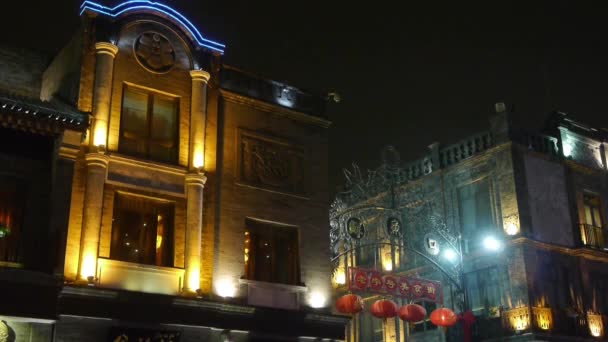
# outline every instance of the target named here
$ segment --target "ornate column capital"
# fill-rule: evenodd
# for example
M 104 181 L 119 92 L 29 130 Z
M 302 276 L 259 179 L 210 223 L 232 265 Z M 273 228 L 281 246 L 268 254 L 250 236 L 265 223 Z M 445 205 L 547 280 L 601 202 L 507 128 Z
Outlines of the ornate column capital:
M 191 77 L 193 82 L 196 81 L 201 81 L 207 83 L 209 80 L 211 75 L 207 71 L 201 70 L 192 70 L 190 71 L 190 75 Z
M 98 152 L 89 152 L 91 153 L 86 153 L 85 156 L 86 163 L 88 167 L 92 166 L 96 166 L 104 168 L 107 168 L 109 162 L 109 158 L 106 154 Z
M 203 187 L 205 185 L 207 178 L 204 172 L 190 172 L 185 175 L 185 180 L 186 186 L 191 185 L 197 185 Z
M 118 51 L 118 47 L 115 45 L 111 43 L 107 42 L 97 42 L 95 45 L 96 53 L 99 54 L 106 54 L 111 55 L 113 59 L 116 55 Z

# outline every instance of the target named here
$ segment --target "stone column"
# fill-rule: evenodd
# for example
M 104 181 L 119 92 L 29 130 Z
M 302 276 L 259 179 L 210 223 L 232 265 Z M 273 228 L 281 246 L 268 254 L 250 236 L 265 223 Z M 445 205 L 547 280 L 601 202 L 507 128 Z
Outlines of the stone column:
M 89 146 L 107 146 L 107 137 L 110 108 L 110 104 L 112 89 L 112 85 L 114 61 L 115 56 L 118 51 L 118 47 L 108 42 L 99 42 L 95 44 L 96 52 L 95 77 L 93 93 L 93 106 L 92 110 L 93 120 L 92 127 L 90 131 Z
M 187 203 L 186 212 L 185 256 L 185 275 L 183 293 L 185 296 L 194 295 L 196 290 L 200 288 L 201 244 L 202 231 L 203 193 L 204 185 L 206 181 L 206 177 L 203 173 L 193 172 L 187 174 L 185 178 L 186 196 Z
M 86 185 L 84 197 L 84 203 L 83 220 L 81 237 L 80 260 L 78 281 L 90 281 L 95 278 L 96 274 L 98 252 L 101 223 L 103 200 L 103 193 L 109 159 L 105 154 L 94 152 L 85 154 L 86 166 Z
M 210 74 L 202 70 L 192 70 L 190 73 L 192 80 L 190 124 L 190 149 L 189 166 L 190 170 L 196 170 L 204 167 L 204 144 L 206 124 L 207 90 L 207 83 L 210 78 Z

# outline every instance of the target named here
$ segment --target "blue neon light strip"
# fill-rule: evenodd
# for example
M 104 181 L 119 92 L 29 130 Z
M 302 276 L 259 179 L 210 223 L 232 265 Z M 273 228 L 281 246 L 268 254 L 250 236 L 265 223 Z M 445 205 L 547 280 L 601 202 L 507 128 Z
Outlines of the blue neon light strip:
M 147 0 L 130 0 L 111 8 L 92 1 L 86 0 L 80 6 L 81 9 L 80 16 L 87 10 L 88 10 L 113 17 L 116 17 L 128 11 L 140 9 L 147 9 L 160 12 L 172 18 L 184 26 L 194 38 L 198 45 L 217 51 L 223 54 L 225 46 L 226 45 L 204 38 L 193 23 L 192 23 L 180 13 L 168 6 L 160 3 Z

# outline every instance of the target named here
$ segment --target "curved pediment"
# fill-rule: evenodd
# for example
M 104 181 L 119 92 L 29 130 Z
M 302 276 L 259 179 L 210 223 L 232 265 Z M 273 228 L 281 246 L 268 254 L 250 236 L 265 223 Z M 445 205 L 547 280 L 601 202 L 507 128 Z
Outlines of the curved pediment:
M 200 32 L 195 25 L 179 12 L 167 5 L 157 2 L 146 0 L 130 0 L 122 2 L 112 7 L 104 5 L 94 1 L 85 0 L 80 7 L 81 11 L 81 15 L 87 11 L 89 11 L 114 18 L 119 18 L 134 14 L 145 13 L 156 15 L 175 24 L 191 39 L 193 43 L 201 47 L 223 54 L 226 45 L 205 38 Z

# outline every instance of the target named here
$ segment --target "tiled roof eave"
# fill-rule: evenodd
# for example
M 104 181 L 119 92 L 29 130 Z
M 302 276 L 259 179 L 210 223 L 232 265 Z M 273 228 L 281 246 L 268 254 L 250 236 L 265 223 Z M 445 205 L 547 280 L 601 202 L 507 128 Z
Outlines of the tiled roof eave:
M 4 127 L 8 127 L 16 129 L 21 129 L 38 132 L 59 133 L 66 129 L 70 129 L 80 131 L 86 130 L 88 123 L 88 115 L 84 113 L 79 113 L 69 112 L 28 102 L 27 100 L 19 100 L 0 96 L 0 124 Z

